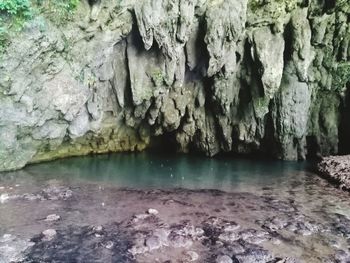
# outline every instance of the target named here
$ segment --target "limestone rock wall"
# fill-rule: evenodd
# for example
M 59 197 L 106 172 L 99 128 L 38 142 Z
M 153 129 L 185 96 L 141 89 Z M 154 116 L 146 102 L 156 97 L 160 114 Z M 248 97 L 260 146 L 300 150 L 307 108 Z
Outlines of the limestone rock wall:
M 14 39 L 0 60 L 0 171 L 20 168 L 28 163 L 68 156 L 108 152 L 142 150 L 155 144 L 160 137 L 176 142 L 178 150 L 184 152 L 199 151 L 211 156 L 221 152 L 252 153 L 269 154 L 277 158 L 292 160 L 303 159 L 307 156 L 337 154 L 344 119 L 345 97 L 350 81 L 350 4 L 345 0 L 269 0 L 128 0 L 112 1 L 81 1 L 74 20 L 63 26 L 56 26 L 44 15 L 35 17 L 18 38 Z

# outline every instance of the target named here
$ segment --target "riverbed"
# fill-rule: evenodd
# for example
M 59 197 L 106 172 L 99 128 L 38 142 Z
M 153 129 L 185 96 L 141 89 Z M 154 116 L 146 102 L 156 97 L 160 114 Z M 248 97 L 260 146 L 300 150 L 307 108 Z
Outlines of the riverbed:
M 350 203 L 349 194 L 336 188 L 310 170 L 309 163 L 286 162 L 265 160 L 249 160 L 230 156 L 214 158 L 148 153 L 135 154 L 117 154 L 74 158 L 33 165 L 19 171 L 0 174 L 0 262 L 27 262 L 218 262 L 222 263 L 239 262 L 247 263 L 254 262 L 350 262 Z

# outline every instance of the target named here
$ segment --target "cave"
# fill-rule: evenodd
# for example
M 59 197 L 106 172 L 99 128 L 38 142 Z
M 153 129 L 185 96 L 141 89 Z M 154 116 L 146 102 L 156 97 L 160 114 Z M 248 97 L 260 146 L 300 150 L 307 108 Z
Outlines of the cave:
M 8 0 L 0 2 L 0 263 L 68 262 L 115 263 L 190 263 L 240 263 L 350 262 L 349 238 L 350 234 L 350 91 L 349 80 L 350 6 L 347 1 L 323 0 L 120 0 L 116 1 L 100 0 Z

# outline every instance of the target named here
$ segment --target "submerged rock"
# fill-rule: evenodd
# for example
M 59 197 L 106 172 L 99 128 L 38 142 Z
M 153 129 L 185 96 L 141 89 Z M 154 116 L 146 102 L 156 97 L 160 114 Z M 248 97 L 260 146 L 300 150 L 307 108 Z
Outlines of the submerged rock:
M 48 229 L 42 232 L 43 237 L 42 240 L 45 241 L 50 241 L 55 238 L 55 237 L 57 234 L 56 230 L 52 229 Z
M 20 262 L 24 257 L 24 251 L 34 245 L 34 243 L 24 240 L 20 239 L 20 238 L 10 234 L 5 234 L 1 237 L 0 235 L 0 261 L 1 263 L 14 262 Z
M 185 257 L 184 261 L 187 262 L 193 262 L 198 260 L 199 259 L 199 255 L 194 251 L 188 251 L 185 253 Z
M 155 209 L 149 208 L 151 209 L 148 209 L 147 213 L 151 215 L 157 215 L 160 213 Z
M 50 214 L 52 215 L 48 215 L 45 220 L 46 221 L 51 222 L 60 220 L 61 218 L 59 215 L 55 214 Z

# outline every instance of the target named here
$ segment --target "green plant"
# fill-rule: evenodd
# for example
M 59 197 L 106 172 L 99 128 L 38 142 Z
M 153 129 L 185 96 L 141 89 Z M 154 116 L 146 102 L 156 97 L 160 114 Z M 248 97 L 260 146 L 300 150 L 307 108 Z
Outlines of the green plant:
M 347 84 L 350 83 L 350 64 L 349 62 L 345 62 L 337 65 L 336 69 L 333 72 L 333 89 L 339 92 L 343 92 Z
M 10 38 L 23 29 L 25 23 L 35 15 L 42 14 L 56 24 L 62 24 L 71 19 L 80 1 L 81 0 L 0 0 L 0 56 L 5 51 L 6 47 L 10 41 Z
M 81 0 L 57 0 L 53 1 L 47 0 L 37 0 L 37 5 L 41 12 L 42 12 L 48 15 L 49 19 L 56 23 L 57 24 L 63 24 L 69 20 L 71 20 L 72 16 L 74 13 L 80 1 Z
M 5 15 L 12 16 L 29 17 L 31 16 L 31 8 L 30 1 L 28 0 L 3 0 L 1 1 L 0 2 L 0 12 Z
M 6 48 L 8 44 L 11 32 L 16 32 L 21 31 L 23 27 L 25 22 L 32 17 L 33 13 L 32 12 L 31 4 L 30 0 L 1 0 L 0 3 L 0 54 L 2 54 Z

